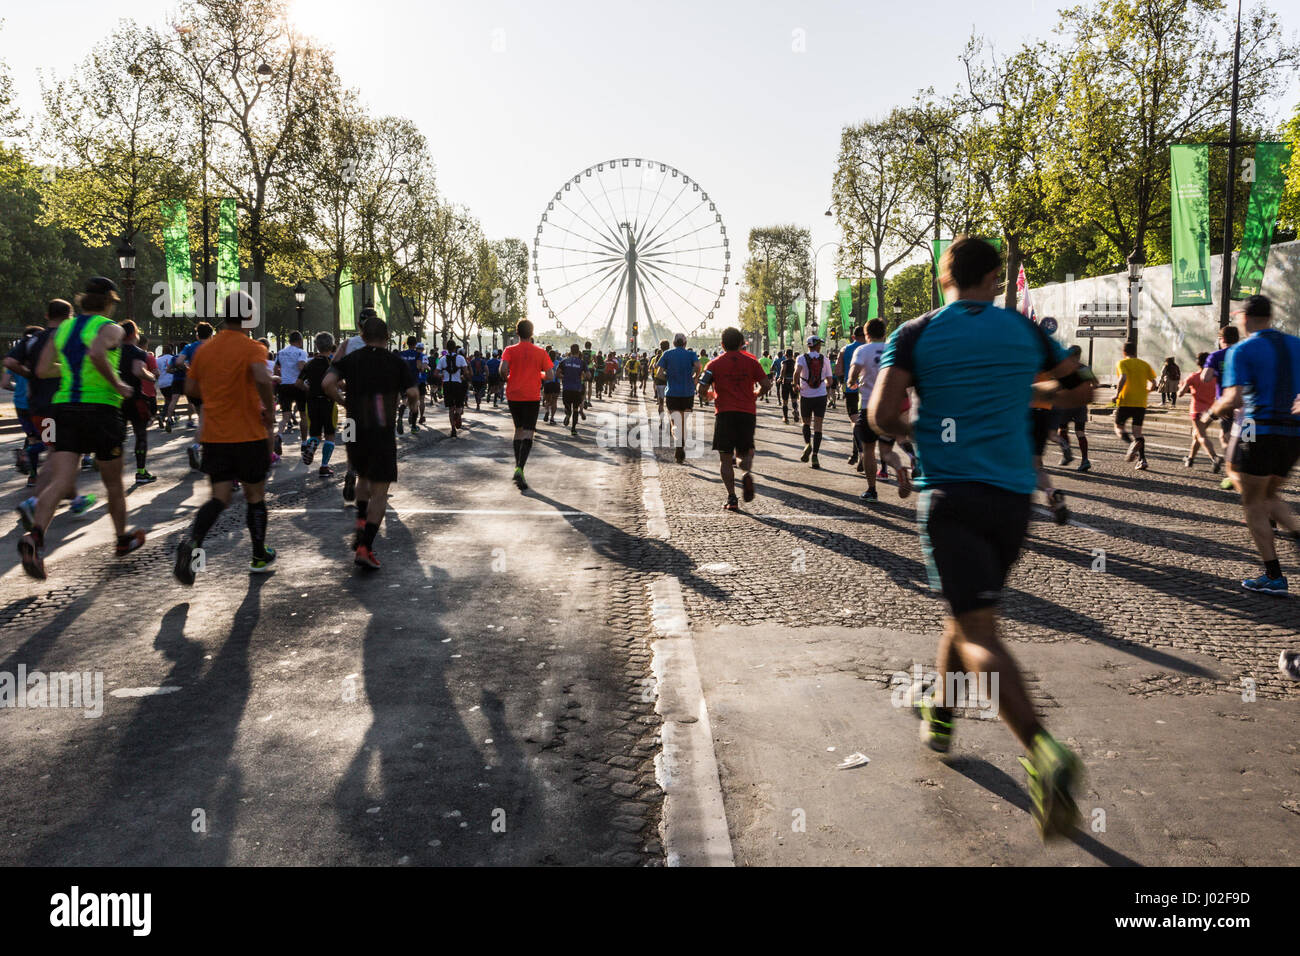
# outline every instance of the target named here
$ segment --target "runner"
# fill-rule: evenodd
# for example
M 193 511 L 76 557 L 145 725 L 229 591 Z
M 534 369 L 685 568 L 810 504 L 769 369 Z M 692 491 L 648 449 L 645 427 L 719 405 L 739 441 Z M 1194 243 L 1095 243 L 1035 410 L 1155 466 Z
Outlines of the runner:
M 1194 462 L 1198 447 L 1204 448 L 1211 459 L 1213 473 L 1220 473 L 1224 460 L 1217 455 L 1212 439 L 1208 435 L 1206 424 L 1201 421 L 1201 415 L 1213 405 L 1217 397 L 1215 382 L 1205 378 L 1201 373 L 1211 353 L 1203 352 L 1198 354 L 1195 369 L 1185 377 L 1175 398 L 1190 393 L 1191 443 L 1188 455 L 1183 458 L 1184 467 L 1191 468 Z
M 476 412 L 481 410 L 481 405 L 487 383 L 487 363 L 480 350 L 475 350 L 469 362 L 471 384 L 476 404 Z
M 513 442 L 515 461 L 513 480 L 522 493 L 528 489 L 524 474 L 524 469 L 532 447 L 541 397 L 541 383 L 554 380 L 554 368 L 548 353 L 532 342 L 533 323 L 526 319 L 520 321 L 516 328 L 518 341 L 504 350 L 502 357 L 502 373 L 506 383 L 506 395 L 514 426 Z
M 20 515 L 25 514 L 24 524 L 30 529 L 30 517 L 34 515 L 37 498 L 49 482 L 39 467 L 41 455 L 54 450 L 51 404 L 60 384 L 59 378 L 42 378 L 38 374 L 40 359 L 46 345 L 57 329 L 72 313 L 72 305 L 65 300 L 55 299 L 47 303 L 45 327 L 32 326 L 27 328 L 24 336 L 5 357 L 4 365 L 15 377 L 15 403 L 24 435 L 25 455 L 28 466 L 27 487 L 32 489 L 32 496 L 19 506 Z M 73 514 L 79 514 L 94 503 L 94 494 L 73 499 Z
M 28 488 L 37 485 L 37 468 L 31 463 L 34 458 L 39 465 L 39 455 L 43 449 L 38 430 L 34 426 L 30 412 L 30 382 L 35 376 L 35 369 L 43 342 L 37 347 L 32 347 L 45 330 L 40 326 L 33 325 L 25 328 L 22 336 L 6 356 L 3 363 L 5 371 L 5 388 L 12 387 L 14 408 L 23 434 L 22 444 L 16 451 L 16 468 L 26 474 Z
M 502 397 L 502 381 L 500 373 L 500 354 L 499 350 L 494 350 L 487 362 L 488 370 L 488 391 L 493 407 L 498 407 Z
M 134 433 L 135 442 L 134 449 L 136 465 L 135 484 L 139 485 L 151 483 L 157 480 L 147 469 L 148 441 L 148 428 L 153 418 L 154 402 L 144 394 L 144 385 L 153 383 L 155 376 L 148 370 L 148 353 L 139 346 L 139 333 L 135 322 L 129 319 L 120 323 L 123 333 L 119 351 L 118 374 L 122 381 L 132 388 L 132 395 L 122 402 L 121 408 L 125 422 L 129 423 Z
M 1061 465 L 1069 465 L 1074 459 L 1069 440 L 1069 426 L 1073 424 L 1081 458 L 1077 471 L 1085 473 L 1091 470 L 1091 463 L 1088 456 L 1088 440 L 1086 434 L 1086 427 L 1088 419 L 1088 408 L 1082 405 L 1074 408 L 1054 408 L 1057 431 L 1057 440 L 1062 450 Z M 1087 381 L 1096 383 L 1096 377 L 1089 367 L 1080 364 L 1078 370 L 1080 377 Z M 1074 345 L 1067 350 L 1067 355 L 1077 361 L 1081 358 L 1081 347 Z
M 1240 336 L 1238 328 L 1231 324 L 1220 329 L 1218 340 L 1219 348 L 1210 353 L 1201 373 L 1204 379 L 1215 383 L 1215 400 L 1221 397 L 1223 388 L 1222 381 L 1224 364 L 1228 350 L 1239 342 Z M 1221 435 L 1225 452 L 1225 466 L 1226 476 L 1219 485 L 1222 490 L 1229 491 L 1238 485 L 1233 469 L 1231 458 L 1227 453 L 1241 414 L 1239 409 L 1235 415 L 1229 414 L 1222 418 L 1220 422 Z
M 188 371 L 198 350 L 213 334 L 213 326 L 207 322 L 199 322 L 195 329 L 195 340 L 182 348 L 173 365 L 174 371 L 174 383 L 184 389 Z M 197 471 L 202 470 L 200 457 L 201 449 L 197 434 L 195 439 L 186 450 L 191 469 Z M 200 431 L 202 426 L 202 399 L 190 397 L 190 392 L 185 390 L 190 425 L 192 426 L 194 413 L 198 412 Z
M 412 378 L 417 384 L 418 397 L 416 406 L 409 411 L 409 422 L 412 435 L 419 432 L 419 423 L 424 422 L 424 392 L 428 390 L 419 386 L 421 378 L 427 371 L 427 363 L 423 349 L 419 348 L 417 339 L 414 335 L 406 337 L 406 349 L 398 353 L 412 374 Z M 396 426 L 398 434 L 404 434 L 402 422 L 399 417 Z
M 92 277 L 76 301 L 76 315 L 57 324 L 43 346 L 36 370 L 38 378 L 57 378 L 59 383 L 49 402 L 55 447 L 47 465 L 48 483 L 41 490 L 31 516 L 32 526 L 18 541 L 18 550 L 25 573 L 40 580 L 46 577 L 43 555 L 45 535 L 59 501 L 66 497 L 74 497 L 80 456 L 92 452 L 99 463 L 99 475 L 107 493 L 108 509 L 116 534 L 115 555 L 124 556 L 144 545 L 145 531 L 127 529 L 125 494 L 122 481 L 122 447 L 126 432 L 120 402 L 134 391 L 117 376 L 122 328 L 111 319 L 119 298 L 115 284 L 105 277 Z
M 585 419 L 585 414 L 582 409 L 584 394 L 584 378 L 588 364 L 583 360 L 578 343 L 571 344 L 569 354 L 558 365 L 558 371 L 562 381 L 562 393 L 565 411 L 564 425 L 570 428 L 572 436 L 577 436 L 577 424 L 580 417 Z
M 878 501 L 876 463 L 878 448 L 880 461 L 892 463 L 899 475 L 898 488 L 900 498 L 907 498 L 911 490 L 909 467 L 894 449 L 895 442 L 892 436 L 874 431 L 869 423 L 865 407 L 858 406 L 854 426 L 855 447 L 860 455 L 861 470 L 867 480 L 868 486 L 859 499 L 865 502 Z M 878 378 L 881 360 L 885 350 L 885 323 L 879 319 L 870 319 L 862 336 L 862 326 L 855 327 L 855 339 L 861 335 L 863 342 L 855 341 L 846 382 L 846 398 L 851 395 L 865 403 L 872 395 Z M 910 407 L 904 395 L 905 407 Z
M 1159 392 L 1162 408 L 1167 404 L 1172 407 L 1176 405 L 1180 385 L 1181 371 L 1174 358 L 1171 356 L 1166 358 L 1155 388 Z
M 918 519 L 932 586 L 940 588 L 951 609 L 938 652 L 938 682 L 913 689 L 913 705 L 922 720 L 922 737 L 932 749 L 946 753 L 950 746 L 956 700 L 945 703 L 945 685 L 964 676 L 999 674 L 999 711 L 1030 754 L 1026 764 L 1035 819 L 1044 838 L 1068 833 L 1077 823 L 1078 811 L 1071 793 L 1083 773 L 1079 759 L 1043 729 L 1027 694 L 1019 669 L 997 635 L 996 602 L 1025 537 L 1036 480 L 1025 409 L 1035 375 L 1046 369 L 1061 383 L 1053 403 L 1068 406 L 1087 400 L 1093 388 L 1075 374 L 1076 364 L 1047 334 L 1023 316 L 992 304 L 1001 287 L 1002 265 L 998 251 L 982 240 L 960 236 L 943 252 L 939 276 L 950 304 L 901 326 L 888 342 L 866 412 L 872 430 L 901 437 L 916 433 Z M 914 427 L 899 410 L 908 388 L 915 385 L 921 400 Z
M 593 352 L 592 343 L 586 340 L 582 353 L 586 370 L 584 374 L 584 406 L 587 410 L 592 408 L 592 396 L 594 380 L 600 367 L 599 361 Z
M 388 328 L 383 319 L 373 316 L 367 318 L 362 327 L 364 348 L 351 352 L 329 370 L 322 382 L 324 392 L 344 407 L 354 431 L 346 447 L 350 468 L 357 473 L 354 564 L 376 571 L 381 566 L 374 552 L 374 542 L 386 509 L 389 488 L 398 475 L 395 427 L 401 416 L 399 402 L 404 401 L 410 411 L 416 409 L 419 397 L 416 379 L 408 363 L 387 348 Z M 449 342 L 450 367 L 454 370 L 465 367 L 454 363 L 454 346 Z M 346 385 L 346 399 L 339 392 L 340 381 Z
M 461 427 L 464 408 L 468 397 L 468 362 L 455 343 L 448 341 L 446 353 L 439 359 L 437 367 L 441 374 L 443 394 L 451 428 L 450 437 L 456 438 Z
M 1272 305 L 1266 295 L 1249 296 L 1242 310 L 1233 314 L 1240 316 L 1247 338 L 1228 350 L 1224 366 L 1221 397 L 1200 417 L 1204 425 L 1236 409 L 1242 409 L 1242 424 L 1226 453 L 1237 476 L 1246 523 L 1264 565 L 1263 575 L 1242 581 L 1242 588 L 1259 593 L 1286 594 L 1289 586 L 1281 571 L 1270 520 L 1288 531 L 1300 557 L 1300 521 L 1280 496 L 1280 489 L 1300 456 L 1300 339 L 1272 328 Z
M 632 352 L 625 367 L 627 373 L 630 386 L 630 394 L 635 395 L 639 378 L 639 361 L 636 353 Z
M 780 395 L 784 422 L 789 423 L 789 412 L 793 410 L 796 424 L 800 423 L 798 406 L 795 401 L 796 389 L 795 385 L 796 365 L 793 349 L 789 348 L 784 353 L 779 371 Z
M 1115 434 L 1129 445 L 1125 461 L 1137 461 L 1136 470 L 1147 470 L 1148 466 L 1142 429 L 1147 407 L 1148 395 L 1154 389 L 1157 379 L 1156 374 L 1149 364 L 1136 357 L 1136 344 L 1126 341 L 1123 346 L 1124 359 L 1117 363 L 1116 372 L 1118 377 L 1114 427 Z M 1132 435 L 1126 432 L 1124 425 L 1132 420 Z
M 806 340 L 807 351 L 799 357 L 796 363 L 796 378 L 799 389 L 799 416 L 802 420 L 805 447 L 800 460 L 807 463 L 810 459 L 812 469 L 820 469 L 819 454 L 822 441 L 822 429 L 827 403 L 827 386 L 832 377 L 831 362 L 820 352 L 822 341 L 817 335 L 810 335 Z
M 331 357 L 334 350 L 334 342 L 331 333 L 321 332 L 315 338 L 316 355 L 302 369 L 300 380 L 306 388 L 307 401 L 306 410 L 309 432 L 308 439 L 301 444 L 302 463 L 307 466 L 311 466 L 317 447 L 322 451 L 321 464 L 318 471 L 318 477 L 332 477 L 335 473 L 329 463 L 335 449 L 336 423 L 336 403 L 324 392 L 323 381 L 332 364 Z
M 237 482 L 246 503 L 246 522 L 252 549 L 248 570 L 254 574 L 270 573 L 278 554 L 265 544 L 268 519 L 265 491 L 276 433 L 275 394 L 265 346 L 252 339 L 248 330 L 256 325 L 256 306 L 253 297 L 242 290 L 230 293 L 221 304 L 222 329 L 211 337 L 190 363 L 186 384 L 186 396 L 203 401 L 203 411 L 200 429 L 203 469 L 210 479 L 211 497 L 199 509 L 192 526 L 178 543 L 172 573 L 186 587 L 194 584 L 196 572 L 207 567 L 202 545 L 212 527 L 230 502 Z
M 853 445 L 847 461 L 848 465 L 857 465 L 862 451 L 857 428 L 861 413 L 861 395 L 858 387 L 854 387 L 854 382 L 861 379 L 864 371 L 860 371 L 856 380 L 853 374 L 853 359 L 858 349 L 867 342 L 862 325 L 853 326 L 851 340 L 843 347 L 838 368 L 844 383 L 845 409 L 851 423 Z M 879 355 L 883 352 L 883 321 L 881 329 L 880 349 L 872 352 L 872 362 L 863 366 L 863 370 L 869 373 L 872 385 L 878 372 Z M 875 491 L 875 474 L 873 469 L 868 490 Z
M 162 409 L 159 413 L 157 419 L 159 427 L 168 433 L 172 431 L 173 419 L 173 410 L 178 397 L 173 386 L 174 379 L 171 366 L 175 359 L 175 349 L 173 345 L 165 344 L 162 353 L 157 359 L 158 376 L 156 384 L 157 389 L 162 398 Z
M 769 351 L 765 350 L 761 358 L 759 358 L 759 363 L 770 380 L 774 363 L 770 356 Z M 766 403 L 770 402 L 770 395 L 765 393 L 762 401 Z
M 601 397 L 602 388 L 606 397 L 612 397 L 614 392 L 614 388 L 618 367 L 617 360 L 612 352 L 606 356 L 603 367 L 604 369 L 604 375 L 597 392 L 597 398 Z
M 554 424 L 562 385 L 558 378 L 554 377 L 543 382 L 542 395 L 544 414 L 544 421 Z M 549 346 L 544 348 L 553 366 L 557 363 L 560 357 L 558 352 Z
M 1055 488 L 1051 474 L 1046 469 L 1043 462 L 1044 452 L 1055 423 L 1055 415 L 1051 393 L 1052 381 L 1048 373 L 1044 371 L 1036 377 L 1029 404 L 1029 426 L 1033 451 L 1033 459 L 1037 480 L 1037 486 L 1044 494 L 1047 505 L 1056 523 L 1062 525 L 1068 522 L 1070 515 L 1063 492 Z
M 735 512 L 740 511 L 735 489 L 734 467 L 738 464 L 742 472 L 742 493 L 744 501 L 751 502 L 755 495 L 752 466 L 757 415 L 755 385 L 765 393 L 771 385 L 756 358 L 742 349 L 745 341 L 742 332 L 732 326 L 722 332 L 723 354 L 711 361 L 697 382 L 701 398 L 711 386 L 715 393 L 715 426 L 712 446 L 720 455 L 720 475 L 727 492 L 727 500 L 723 510 Z
M 665 372 L 660 365 L 662 358 L 669 349 L 669 340 L 662 340 L 652 358 L 650 367 L 653 371 L 654 391 L 660 426 L 662 430 L 665 414 L 665 404 L 667 377 Z
M 365 347 L 365 343 L 361 334 L 355 334 L 339 343 L 333 358 L 335 364 L 352 352 L 357 351 Z M 349 460 L 342 491 L 343 501 L 352 503 L 355 499 L 355 493 L 357 476 Z M 357 321 L 360 327 L 364 328 L 366 321 L 378 317 L 374 309 L 368 307 L 360 310 Z M 399 429 L 401 422 L 399 417 L 398 423 Z
M 651 368 L 651 363 L 646 352 L 643 351 L 640 355 L 638 366 L 640 378 L 640 394 L 645 395 L 647 384 L 650 378 Z
M 686 422 L 693 409 L 696 392 L 701 375 L 701 367 L 699 359 L 694 351 L 687 348 L 687 336 L 680 332 L 674 335 L 672 348 L 663 352 L 658 362 L 658 368 L 665 374 L 666 382 L 664 390 L 670 430 L 670 436 L 673 440 L 675 460 L 679 464 L 685 461 Z M 770 381 L 764 372 L 765 380 L 764 395 L 770 387 Z
M 309 355 L 303 348 L 303 335 L 295 330 L 289 334 L 289 345 L 279 349 L 275 356 L 276 373 L 279 377 L 277 393 L 284 422 L 284 430 L 298 426 L 301 442 L 307 438 L 306 403 L 306 393 L 298 383 L 301 368 L 309 360 Z

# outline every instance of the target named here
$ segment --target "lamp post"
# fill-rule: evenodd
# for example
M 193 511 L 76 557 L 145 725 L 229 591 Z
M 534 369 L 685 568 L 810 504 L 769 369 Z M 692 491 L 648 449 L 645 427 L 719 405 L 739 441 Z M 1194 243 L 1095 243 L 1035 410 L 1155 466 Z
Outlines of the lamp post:
M 896 298 L 893 304 L 894 324 L 896 329 L 901 322 L 901 318 L 903 311 L 903 305 L 900 298 Z
M 128 318 L 134 319 L 134 294 L 136 255 L 136 250 L 130 242 L 125 242 L 117 251 L 118 262 L 122 272 L 125 297 L 125 313 Z
M 296 305 L 297 317 L 297 329 L 300 335 L 304 332 L 304 328 L 303 316 L 304 312 L 304 305 L 307 293 L 306 287 L 303 281 L 299 280 L 295 286 L 293 292 Z
M 1141 289 L 1141 279 L 1146 261 L 1145 250 L 1139 244 L 1128 257 L 1128 274 L 1129 284 L 1128 311 L 1126 335 L 1126 341 L 1135 347 L 1137 343 L 1136 314 L 1137 304 Z

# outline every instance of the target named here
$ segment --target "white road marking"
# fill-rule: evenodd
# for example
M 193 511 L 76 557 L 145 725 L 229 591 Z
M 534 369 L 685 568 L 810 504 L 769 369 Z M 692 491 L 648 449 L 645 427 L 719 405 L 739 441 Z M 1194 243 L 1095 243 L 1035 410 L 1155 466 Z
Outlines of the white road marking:
M 652 642 L 652 669 L 656 683 L 656 711 L 663 719 L 661 752 L 656 758 L 656 777 L 665 794 L 661 831 L 668 866 L 735 866 L 713 743 L 713 737 L 694 653 L 694 645 L 678 578 L 664 574 L 649 583 L 653 626 L 658 639 Z M 641 458 L 644 506 L 646 510 L 648 535 L 667 541 L 669 535 L 654 449 L 643 445 Z M 638 404 L 643 422 L 648 418 L 643 398 Z
M 172 686 L 155 687 L 121 688 L 110 691 L 109 695 L 116 698 L 136 698 L 163 695 L 180 691 L 182 687 Z

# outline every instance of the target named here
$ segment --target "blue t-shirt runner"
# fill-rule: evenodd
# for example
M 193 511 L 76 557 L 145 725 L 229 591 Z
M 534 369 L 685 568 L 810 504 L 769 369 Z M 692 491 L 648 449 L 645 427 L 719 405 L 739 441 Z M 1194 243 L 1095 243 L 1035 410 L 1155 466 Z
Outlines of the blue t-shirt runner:
M 562 376 L 562 392 L 582 392 L 584 387 L 582 376 L 586 366 L 581 356 L 569 354 L 558 363 Z
M 1274 328 L 1267 328 L 1255 332 L 1228 350 L 1223 368 L 1222 388 L 1241 387 L 1243 403 L 1243 426 L 1253 422 L 1255 435 L 1300 436 L 1300 416 L 1293 412 L 1300 388 L 1300 338 L 1286 334 Z
M 675 398 L 692 397 L 695 391 L 694 370 L 698 357 L 694 351 L 683 347 L 675 347 L 662 354 L 657 365 L 664 370 L 667 378 L 666 396 Z

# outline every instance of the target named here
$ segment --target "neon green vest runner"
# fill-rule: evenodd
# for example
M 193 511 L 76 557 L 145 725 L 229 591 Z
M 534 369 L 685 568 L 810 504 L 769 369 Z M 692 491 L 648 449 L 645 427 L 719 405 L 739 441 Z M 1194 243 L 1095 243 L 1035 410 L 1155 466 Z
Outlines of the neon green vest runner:
M 54 334 L 54 340 L 61 371 L 61 382 L 51 401 L 55 404 L 85 403 L 121 406 L 122 396 L 99 372 L 89 358 L 90 347 L 101 328 L 113 321 L 101 315 L 77 315 L 58 326 Z M 117 368 L 119 364 L 119 349 L 113 349 L 105 354 L 110 367 Z

